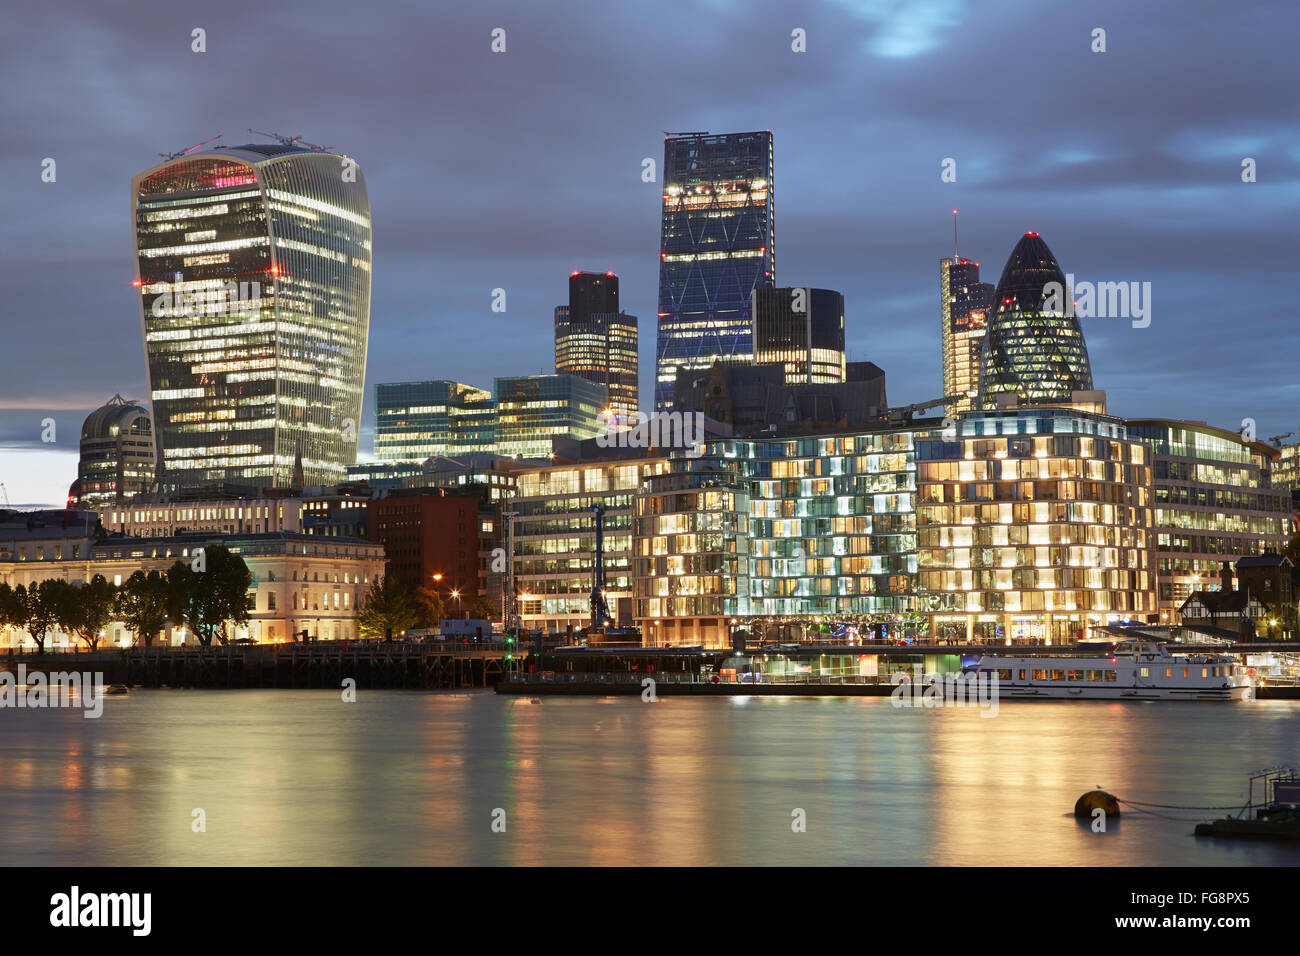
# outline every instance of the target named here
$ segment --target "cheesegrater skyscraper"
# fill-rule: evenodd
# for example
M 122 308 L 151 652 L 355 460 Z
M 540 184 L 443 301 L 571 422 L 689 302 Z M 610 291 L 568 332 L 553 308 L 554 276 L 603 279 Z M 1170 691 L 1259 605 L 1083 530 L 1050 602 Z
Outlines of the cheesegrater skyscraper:
M 774 286 L 773 152 L 771 131 L 723 134 L 693 133 L 670 134 L 665 141 L 655 400 L 656 411 L 671 407 L 677 368 L 710 368 L 714 361 L 752 363 L 754 359 L 751 296 L 753 289 Z

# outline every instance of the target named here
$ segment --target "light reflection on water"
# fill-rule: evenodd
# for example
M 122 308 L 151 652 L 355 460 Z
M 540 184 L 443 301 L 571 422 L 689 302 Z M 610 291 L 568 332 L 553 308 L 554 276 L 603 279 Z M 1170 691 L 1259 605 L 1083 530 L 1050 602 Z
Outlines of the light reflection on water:
M 0 710 L 0 864 L 229 865 L 515 864 L 1254 865 L 1300 863 L 1300 846 L 1193 839 L 1193 823 L 1129 813 L 1106 834 L 1095 834 L 1069 816 L 1076 797 L 1098 785 L 1130 800 L 1198 806 L 1240 804 L 1251 769 L 1299 760 L 1300 703 L 1252 702 L 1238 705 L 1080 702 L 1004 703 L 995 719 L 981 718 L 977 709 L 896 709 L 887 698 L 665 698 L 648 705 L 636 697 L 515 699 L 489 693 L 363 692 L 349 705 L 335 691 L 158 691 L 106 698 L 103 718 L 86 721 L 79 710 Z M 791 832 L 793 809 L 806 811 L 807 833 Z M 506 810 L 507 833 L 493 833 L 495 808 Z M 203 809 L 207 832 L 192 832 L 192 812 Z

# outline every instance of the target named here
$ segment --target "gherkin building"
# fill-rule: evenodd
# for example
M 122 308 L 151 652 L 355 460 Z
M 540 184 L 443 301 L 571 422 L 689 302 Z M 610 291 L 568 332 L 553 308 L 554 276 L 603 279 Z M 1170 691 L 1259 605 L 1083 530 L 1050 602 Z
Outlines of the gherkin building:
M 1065 278 L 1051 250 L 1037 233 L 1028 232 L 1020 239 L 1002 270 L 988 318 L 981 360 L 979 392 L 984 406 L 991 404 L 996 393 L 1015 392 L 1023 404 L 1049 404 L 1069 401 L 1073 390 L 1091 390 L 1093 386 L 1087 347 L 1065 285 Z

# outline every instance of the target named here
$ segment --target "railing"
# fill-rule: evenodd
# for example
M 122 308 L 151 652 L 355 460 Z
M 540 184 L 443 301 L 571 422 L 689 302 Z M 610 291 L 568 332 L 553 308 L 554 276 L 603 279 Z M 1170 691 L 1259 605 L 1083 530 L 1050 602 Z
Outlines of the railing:
M 550 674 L 541 673 L 521 674 L 510 677 L 510 681 L 533 685 L 591 683 L 617 685 L 640 685 L 647 677 L 659 684 L 715 684 L 714 676 L 672 672 L 641 673 L 637 672 L 601 673 L 555 672 Z M 813 675 L 760 675 L 756 681 L 752 675 L 738 675 L 734 678 L 718 678 L 717 684 L 807 685 L 892 685 L 892 674 L 875 676 L 849 675 L 817 676 Z
M 315 650 L 339 650 L 348 651 L 418 649 L 422 648 L 438 650 L 513 651 L 518 654 L 524 651 L 517 645 L 508 645 L 501 641 L 481 641 L 470 639 L 388 641 L 368 639 L 298 642 L 232 642 L 225 644 L 215 642 L 210 645 L 187 644 L 177 645 L 158 643 L 148 646 L 142 644 L 126 646 L 103 642 L 94 651 L 84 645 L 46 646 L 41 656 L 67 656 L 114 653 L 129 655 L 202 653 L 216 651 L 234 652 L 247 650 L 264 651 L 273 649 L 279 652 L 296 653 Z M 38 655 L 37 647 L 30 645 L 0 648 L 0 657 L 30 657 Z

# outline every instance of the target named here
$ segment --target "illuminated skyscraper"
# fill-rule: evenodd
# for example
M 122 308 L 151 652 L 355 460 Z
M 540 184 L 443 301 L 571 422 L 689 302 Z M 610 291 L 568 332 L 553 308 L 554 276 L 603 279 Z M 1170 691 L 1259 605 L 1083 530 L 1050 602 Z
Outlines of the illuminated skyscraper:
M 299 455 L 306 484 L 335 484 L 355 461 L 361 417 L 370 299 L 371 227 L 368 196 L 360 167 L 345 157 L 295 145 L 250 145 L 207 149 L 168 160 L 136 176 L 132 184 L 133 223 L 151 404 L 159 453 L 159 484 L 168 489 L 218 482 L 261 487 L 289 485 Z
M 773 151 L 771 131 L 728 134 L 687 133 L 671 135 L 665 140 L 655 409 L 669 409 L 678 368 L 707 369 L 715 362 L 753 362 L 752 290 L 774 285 Z
M 1086 344 L 1065 285 L 1065 278 L 1050 249 L 1037 233 L 1028 232 L 1018 241 L 1001 275 L 987 320 L 987 327 L 982 354 L 979 395 L 987 408 L 998 393 L 1015 393 L 1022 404 L 1047 404 L 1069 402 L 1073 391 L 1091 391 L 1093 386 Z M 1057 304 L 1052 304 L 1050 286 L 1057 283 Z
M 85 421 L 81 432 L 78 477 L 69 492 L 70 506 L 92 511 L 96 511 L 111 505 L 119 505 L 148 490 L 154 480 L 155 468 L 155 452 L 153 432 L 148 411 L 140 405 L 115 395 L 109 402 L 92 412 Z
M 618 277 L 613 273 L 573 272 L 570 277 L 569 304 L 555 309 L 555 373 L 576 375 L 608 389 L 608 407 L 620 416 L 633 415 L 638 409 L 638 340 L 637 317 L 620 312 L 618 300 Z
M 785 369 L 785 383 L 789 385 L 845 382 L 844 295 L 831 290 L 806 288 L 757 288 L 752 292 L 755 362 L 759 364 L 782 364 Z
M 949 416 L 973 408 L 973 394 L 978 390 L 981 359 L 987 312 L 994 293 L 993 284 L 979 282 L 979 263 L 955 256 L 940 260 L 941 272 L 942 359 L 943 396 L 966 396 L 947 407 Z

